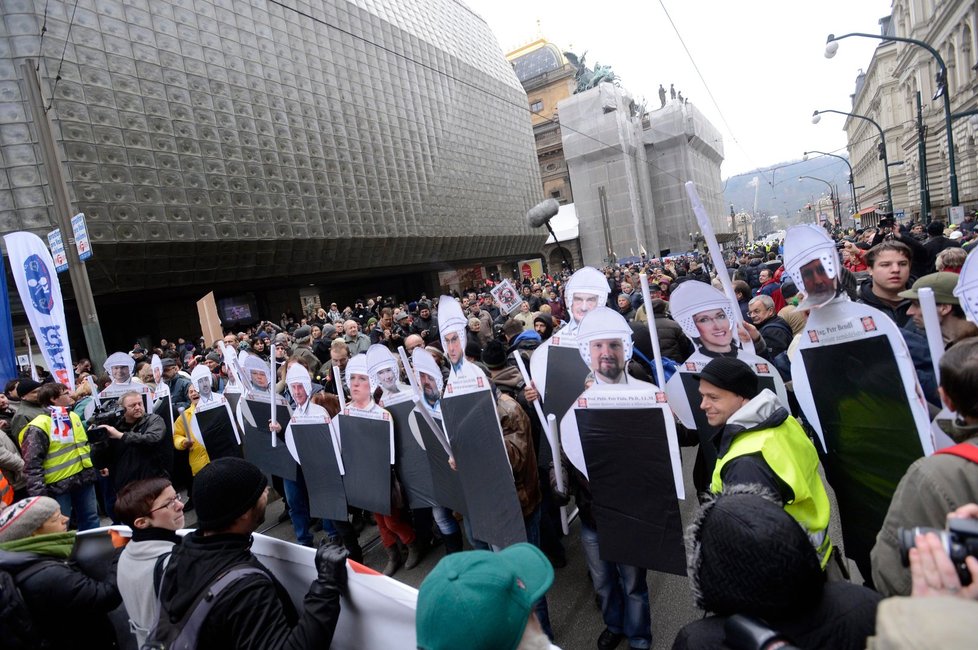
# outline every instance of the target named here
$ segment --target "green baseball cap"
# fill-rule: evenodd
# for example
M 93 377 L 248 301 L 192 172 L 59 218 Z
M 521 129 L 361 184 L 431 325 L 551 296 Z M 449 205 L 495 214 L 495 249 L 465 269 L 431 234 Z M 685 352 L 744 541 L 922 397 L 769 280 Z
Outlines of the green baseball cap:
M 960 305 L 959 299 L 953 293 L 960 277 L 957 273 L 945 272 L 938 272 L 923 276 L 915 281 L 911 288 L 897 294 L 902 298 L 919 300 L 919 289 L 928 288 L 933 289 L 936 304 L 943 304 Z
M 496 553 L 485 551 L 466 551 L 445 556 L 421 584 L 418 595 L 416 619 L 417 649 L 422 650 L 514 650 L 518 647 L 534 604 L 547 592 L 554 580 L 554 570 L 543 552 L 531 544 L 519 543 Z

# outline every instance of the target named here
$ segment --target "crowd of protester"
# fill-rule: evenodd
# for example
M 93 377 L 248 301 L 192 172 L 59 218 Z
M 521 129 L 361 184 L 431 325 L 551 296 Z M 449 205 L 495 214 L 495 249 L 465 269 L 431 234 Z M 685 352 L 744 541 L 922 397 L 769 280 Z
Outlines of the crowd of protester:
M 353 530 L 376 524 L 391 536 L 385 575 L 416 565 L 441 542 L 447 555 L 422 584 L 418 602 L 418 648 L 547 648 L 560 637 L 539 603 L 566 559 L 557 506 L 576 496 L 582 519 L 587 518 L 586 489 L 560 494 L 538 462 L 541 428 L 511 354 L 527 358 L 569 320 L 565 273 L 514 280 L 523 301 L 507 315 L 492 297 L 493 280 L 454 293 L 466 317 L 465 358 L 482 366 L 495 385 L 507 448 L 526 460 L 512 465 L 526 519 L 536 521 L 531 543 L 497 553 L 462 550 L 462 530 L 455 518 L 404 508 L 388 521 L 352 508 L 348 522 L 315 521 L 284 511 L 282 521 L 292 520 L 297 542 L 313 545 L 313 531 L 325 530 L 316 558 L 317 578 L 309 588 L 303 612 L 298 614 L 274 577 L 250 553 L 250 536 L 262 521 L 270 493 L 265 476 L 245 460 L 211 460 L 189 431 L 198 393 L 189 378 L 197 367 L 208 368 L 213 392 L 224 392 L 229 380 L 222 349 L 228 347 L 282 363 L 277 390 L 288 395 L 286 372 L 297 363 L 308 372 L 316 402 L 335 414 L 336 405 L 326 396 L 350 392 L 335 376 L 373 344 L 431 351 L 447 380 L 450 369 L 440 342 L 435 300 L 381 296 L 258 322 L 226 333 L 221 342 L 182 337 L 137 342 L 130 351 L 134 380 L 155 389 L 151 358 L 158 355 L 175 411 L 171 437 L 164 435 L 160 416 L 147 411 L 137 392 L 121 396 L 122 420 L 108 427 L 109 450 L 98 453 L 86 434 L 93 388 L 104 389 L 114 378 L 83 359 L 76 364 L 74 392 L 47 377 L 11 379 L 0 396 L 0 454 L 5 508 L 0 514 L 0 575 L 14 575 L 26 609 L 6 608 L 2 632 L 19 629 L 25 648 L 68 644 L 82 627 L 104 648 L 116 643 L 106 615 L 124 602 L 135 640 L 172 640 L 204 591 L 230 568 L 244 572 L 227 588 L 237 596 L 219 598 L 199 635 L 201 648 L 328 647 L 339 612 L 347 556 L 363 560 Z M 674 648 L 724 648 L 724 627 L 737 615 L 752 616 L 799 647 L 863 648 L 874 634 L 879 648 L 908 632 L 908 616 L 932 609 L 882 600 L 885 595 L 978 600 L 978 586 L 963 584 L 935 534 L 918 535 L 906 569 L 899 559 L 898 527 L 943 526 L 945 517 L 978 518 L 978 463 L 937 456 L 915 462 L 898 488 L 869 565 L 859 565 L 860 579 L 850 582 L 838 558 L 827 564 L 827 548 L 815 548 L 791 505 L 796 497 L 761 463 L 730 465 L 721 487 L 705 498 L 688 533 L 690 576 L 697 606 L 710 615 L 682 629 Z M 900 327 L 925 397 L 935 412 L 945 405 L 959 415 L 954 441 L 978 445 L 978 328 L 966 318 L 953 292 L 962 263 L 978 244 L 978 227 L 971 216 L 950 230 L 941 223 L 899 225 L 887 219 L 874 228 L 833 232 L 843 265 L 838 278 L 849 298 L 878 308 Z M 669 296 L 686 281 L 720 284 L 717 272 L 729 274 L 744 321 L 760 343 L 757 350 L 789 380 L 791 360 L 808 315 L 798 305 L 803 296 L 782 266 L 782 241 L 725 252 L 726 269 L 713 269 L 708 256 L 697 253 L 606 267 L 607 305 L 630 322 L 637 352 L 629 372 L 646 379 L 656 377 L 640 274 L 648 274 L 652 313 L 667 374 L 694 353 L 693 345 L 670 315 Z M 103 520 L 129 525 L 134 535 L 111 569 L 97 576 L 71 560 L 74 532 L 98 527 Z M 703 380 L 738 409 L 706 411 L 722 425 L 740 408 L 763 398 L 734 359 L 719 358 L 703 371 Z M 621 618 L 627 603 L 611 603 L 599 592 L 606 629 L 596 641 L 598 649 L 652 646 L 647 599 L 643 624 Z M 934 290 L 945 346 L 939 384 L 932 367 L 917 295 L 925 286 Z M 779 423 L 805 451 L 813 500 L 825 494 L 814 445 L 791 411 Z M 69 408 L 73 443 L 52 436 L 51 406 Z M 197 511 L 197 531 L 181 540 L 176 534 L 190 510 Z M 509 603 L 499 580 L 519 580 L 526 592 Z M 954 630 L 935 638 L 933 647 L 955 647 Z M 978 582 L 978 561 L 971 556 L 964 568 Z M 296 494 L 275 479 L 275 495 Z M 43 625 L 55 611 L 58 625 Z

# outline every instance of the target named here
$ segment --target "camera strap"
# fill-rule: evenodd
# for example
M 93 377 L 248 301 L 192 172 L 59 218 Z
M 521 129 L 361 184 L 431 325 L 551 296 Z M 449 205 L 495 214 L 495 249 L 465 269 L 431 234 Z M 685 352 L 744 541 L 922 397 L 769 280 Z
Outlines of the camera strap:
M 978 464 L 978 447 L 969 443 L 959 443 L 959 444 L 939 450 L 934 454 L 948 454 L 957 456 Z

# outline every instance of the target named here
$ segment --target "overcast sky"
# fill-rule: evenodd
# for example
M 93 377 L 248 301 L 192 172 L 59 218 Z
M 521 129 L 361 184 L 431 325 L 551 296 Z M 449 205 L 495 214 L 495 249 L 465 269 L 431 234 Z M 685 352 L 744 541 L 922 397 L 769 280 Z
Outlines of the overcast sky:
M 562 49 L 580 54 L 586 51 L 589 68 L 596 62 L 611 65 L 625 88 L 635 96 L 644 96 L 652 108 L 659 106 L 658 87 L 672 83 L 720 130 L 724 138 L 725 156 L 720 175 L 724 178 L 800 157 L 805 150 L 845 153 L 844 116 L 825 115 L 817 126 L 810 122 L 814 109 L 850 110 L 858 69 L 867 68 L 878 40 L 852 37 L 841 42 L 837 55 L 831 60 L 824 57 L 825 40 L 828 33 L 880 33 L 879 19 L 890 14 L 891 0 L 822 0 L 818 2 L 794 2 L 783 0 L 628 0 L 462 0 L 485 19 L 505 53 L 542 36 Z

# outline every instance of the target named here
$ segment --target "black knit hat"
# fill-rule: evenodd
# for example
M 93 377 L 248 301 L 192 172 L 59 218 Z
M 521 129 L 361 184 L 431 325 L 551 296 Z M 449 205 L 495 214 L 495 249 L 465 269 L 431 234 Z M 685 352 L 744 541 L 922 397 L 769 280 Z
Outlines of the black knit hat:
M 22 399 L 28 394 L 36 389 L 42 387 L 41 383 L 29 378 L 25 378 L 20 380 L 17 384 L 17 396 Z
M 748 364 L 736 358 L 726 357 L 719 357 L 710 361 L 699 374 L 698 378 L 706 381 L 721 389 L 727 390 L 747 399 L 753 399 L 759 392 L 758 378 Z
M 464 352 L 466 357 L 470 357 L 476 360 L 480 360 L 482 352 L 481 348 L 477 342 L 471 341 L 466 344 Z
M 254 465 L 240 458 L 224 457 L 213 461 L 203 468 L 194 479 L 194 496 L 199 528 L 208 531 L 218 531 L 224 529 L 257 503 L 268 482 L 264 474 Z
M 493 339 L 488 342 L 482 352 L 481 359 L 489 369 L 498 369 L 504 367 L 506 363 L 506 352 L 505 347 L 500 341 Z
M 689 556 L 689 572 L 697 605 L 707 611 L 720 615 L 744 614 L 771 620 L 800 615 L 815 605 L 821 595 L 825 580 L 816 551 L 802 526 L 765 492 L 755 485 L 730 486 L 705 504 L 687 532 L 687 548 Z

